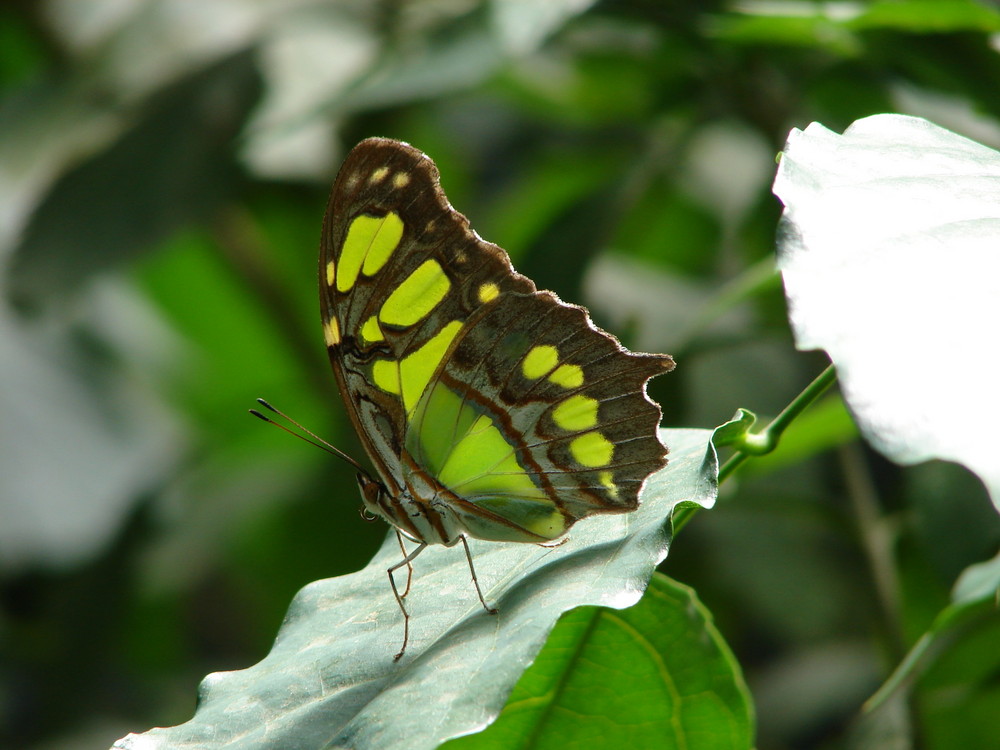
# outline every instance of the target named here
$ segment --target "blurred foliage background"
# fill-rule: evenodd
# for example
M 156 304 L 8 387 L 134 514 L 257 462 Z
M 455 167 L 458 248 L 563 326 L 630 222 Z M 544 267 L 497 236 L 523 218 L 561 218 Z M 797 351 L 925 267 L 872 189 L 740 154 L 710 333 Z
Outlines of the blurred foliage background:
M 634 349 L 671 352 L 679 367 L 650 387 L 671 426 L 713 427 L 742 406 L 771 417 L 827 364 L 821 354 L 794 351 L 772 253 L 779 205 L 770 193 L 775 158 L 789 129 L 817 120 L 836 131 L 869 114 L 891 111 L 920 115 L 993 147 L 1000 146 L 1000 17 L 995 6 L 968 0 L 855 2 L 505 1 L 48 0 L 0 5 L 0 746 L 22 748 L 100 747 L 129 732 L 189 719 L 202 675 L 249 665 L 265 656 L 293 592 L 312 580 L 357 570 L 372 555 L 387 529 L 358 519 L 359 496 L 349 467 L 250 418 L 245 411 L 262 395 L 346 451 L 361 456 L 329 372 L 318 321 L 315 256 L 327 191 L 344 153 L 363 136 L 382 135 L 410 141 L 437 161 L 448 196 L 483 236 L 505 247 L 522 273 L 591 310 L 596 321 Z M 662 570 L 695 587 L 742 662 L 757 705 L 760 748 L 842 747 L 852 741 L 852 717 L 944 604 L 957 574 L 998 549 L 1000 524 L 977 479 L 940 462 L 902 470 L 865 448 L 835 393 L 798 421 L 777 453 L 749 464 L 725 487 L 718 509 L 700 515 L 679 535 Z M 993 617 L 938 660 L 917 685 L 912 732 L 924 747 L 984 747 L 994 740 L 1000 705 L 1000 623 Z

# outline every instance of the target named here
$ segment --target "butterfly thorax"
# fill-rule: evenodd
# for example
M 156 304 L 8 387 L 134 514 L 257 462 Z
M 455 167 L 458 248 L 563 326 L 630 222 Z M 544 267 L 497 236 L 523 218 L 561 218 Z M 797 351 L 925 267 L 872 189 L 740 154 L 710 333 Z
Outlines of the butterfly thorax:
M 493 541 L 545 542 L 563 535 L 568 526 L 561 512 L 549 505 L 540 505 L 541 514 L 530 530 L 519 524 L 512 523 L 501 514 L 484 509 L 490 500 L 497 501 L 486 494 L 466 498 L 453 492 L 436 481 L 430 472 L 423 467 L 412 465 L 404 473 L 406 479 L 405 486 L 394 492 L 389 490 L 386 485 L 363 474 L 357 476 L 365 508 L 370 512 L 381 517 L 413 541 L 451 546 L 458 542 L 462 534 Z
M 441 502 L 433 503 L 418 499 L 410 488 L 404 488 L 395 493 L 389 491 L 385 485 L 362 474 L 358 474 L 358 481 L 364 505 L 367 510 L 385 520 L 413 541 L 451 546 L 459 540 L 461 533 Z

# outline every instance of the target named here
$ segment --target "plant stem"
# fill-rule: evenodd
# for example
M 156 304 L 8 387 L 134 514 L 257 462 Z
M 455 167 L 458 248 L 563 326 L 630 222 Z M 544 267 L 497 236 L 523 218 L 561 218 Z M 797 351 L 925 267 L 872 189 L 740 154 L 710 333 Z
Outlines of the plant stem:
M 747 435 L 737 452 L 729 458 L 719 471 L 719 482 L 721 483 L 732 474 L 734 470 L 751 456 L 764 455 L 773 451 L 777 446 L 781 436 L 794 419 L 823 394 L 836 380 L 836 368 L 831 364 L 818 376 L 765 428 L 760 432 Z
M 973 609 L 961 604 L 951 604 L 940 612 L 929 630 L 916 641 L 883 684 L 862 706 L 861 711 L 865 714 L 878 710 L 900 690 L 912 684 L 932 665 L 973 630 L 995 618 L 995 609 L 986 607 Z
M 905 654 L 905 649 L 899 593 L 901 589 L 894 551 L 896 536 L 892 521 L 882 513 L 876 488 L 866 469 L 863 456 L 857 445 L 845 445 L 839 451 L 844 474 L 847 494 L 855 520 L 855 529 L 874 585 L 875 593 L 879 606 L 890 654 L 893 662 L 898 662 Z
M 738 467 L 752 456 L 763 455 L 771 452 L 776 448 L 782 434 L 798 415 L 821 396 L 836 380 L 836 368 L 831 364 L 819 375 L 762 431 L 746 435 L 739 448 L 725 463 L 718 472 L 718 484 L 724 482 Z M 672 517 L 672 527 L 675 534 L 701 509 L 697 506 L 682 507 Z
M 837 376 L 835 366 L 831 364 L 810 383 L 772 422 L 767 428 L 767 432 L 773 432 L 775 436 L 775 444 L 780 435 L 794 419 L 829 388 L 836 380 Z

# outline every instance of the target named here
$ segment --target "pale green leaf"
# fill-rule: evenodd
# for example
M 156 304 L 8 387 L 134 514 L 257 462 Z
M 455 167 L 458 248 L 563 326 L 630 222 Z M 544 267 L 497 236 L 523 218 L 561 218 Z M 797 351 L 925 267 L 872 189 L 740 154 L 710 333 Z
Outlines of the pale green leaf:
M 955 606 L 962 606 L 997 597 L 1000 590 L 1000 552 L 990 560 L 972 565 L 965 569 L 957 580 L 952 593 L 953 602 Z
M 270 655 L 246 670 L 209 675 L 202 684 L 195 718 L 182 725 L 123 738 L 115 748 L 328 748 L 434 748 L 446 739 L 480 730 L 495 719 L 524 669 L 531 663 L 559 616 L 568 609 L 584 604 L 626 608 L 639 600 L 657 563 L 665 557 L 669 540 L 666 521 L 678 503 L 712 504 L 716 491 L 717 461 L 708 430 L 666 430 L 660 434 L 671 450 L 669 465 L 647 482 L 640 508 L 632 513 L 591 517 L 574 526 L 566 543 L 556 547 L 471 541 L 470 545 L 486 598 L 500 610 L 495 617 L 484 612 L 475 595 L 462 549 L 432 546 L 415 560 L 413 588 L 406 601 L 411 614 L 411 643 L 402 661 L 392 661 L 402 638 L 402 620 L 384 573 L 401 555 L 393 534 L 365 570 L 345 576 L 314 582 L 295 596 Z

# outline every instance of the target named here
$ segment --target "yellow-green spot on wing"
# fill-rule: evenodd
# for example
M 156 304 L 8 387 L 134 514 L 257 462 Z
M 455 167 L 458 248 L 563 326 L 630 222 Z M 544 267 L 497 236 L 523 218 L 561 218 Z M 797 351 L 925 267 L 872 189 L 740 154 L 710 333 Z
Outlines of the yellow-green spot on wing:
M 400 377 L 399 362 L 392 360 L 377 360 L 373 363 L 372 370 L 372 378 L 377 386 L 384 391 L 397 395 L 400 395 Z
M 529 379 L 537 379 L 551 372 L 558 362 L 558 351 L 554 346 L 546 345 L 540 345 L 532 348 L 525 357 L 522 363 L 522 371 L 525 377 Z
M 411 418 L 421 397 L 455 337 L 462 328 L 462 321 L 452 321 L 446 325 L 422 346 L 399 362 L 399 367 L 401 391 L 406 412 Z
M 515 451 L 490 417 L 481 413 L 473 402 L 465 399 L 438 381 L 423 396 L 411 422 L 406 439 L 406 448 L 438 482 L 470 503 L 499 516 L 510 523 L 499 523 L 489 516 L 463 511 L 460 506 L 453 508 L 469 531 L 480 538 L 516 541 L 533 541 L 556 538 L 566 531 L 566 518 L 518 462 Z
M 480 302 L 484 304 L 491 302 L 499 296 L 500 292 L 498 285 L 492 282 L 488 282 L 480 285 L 477 295 Z
M 426 391 L 412 417 L 406 440 L 406 449 L 420 460 L 421 464 L 432 474 L 437 477 L 460 436 L 465 435 L 479 415 L 470 403 L 438 381 Z
M 558 367 L 550 374 L 548 379 L 554 383 L 568 389 L 577 388 L 583 385 L 584 380 L 582 368 L 580 366 L 571 364 L 563 364 Z
M 367 276 L 373 276 L 381 269 L 397 247 L 402 237 L 404 225 L 399 215 L 391 211 L 383 219 L 371 242 L 368 252 L 365 256 L 362 271 Z
M 481 414 L 453 446 L 437 479 L 446 487 L 475 505 L 498 515 L 529 533 L 547 539 L 555 538 L 565 531 L 565 521 L 561 512 L 541 488 L 537 486 L 517 460 L 514 450 L 490 418 Z M 472 516 L 465 519 L 471 530 L 481 523 L 480 532 L 487 538 L 494 537 L 499 533 L 494 522 Z M 500 533 L 511 539 L 519 539 L 518 533 L 509 529 Z
M 538 541 L 531 535 L 545 539 L 555 539 L 566 533 L 566 517 L 551 500 L 534 500 L 506 495 L 473 497 L 473 505 L 496 514 L 509 521 L 524 531 L 503 527 L 491 520 L 469 514 L 463 515 L 463 521 L 469 532 L 483 539 L 495 539 L 499 541 L 526 542 Z
M 442 301 L 449 291 L 451 284 L 439 263 L 432 258 L 423 263 L 395 288 L 383 304 L 379 313 L 380 321 L 387 324 L 404 327 L 413 325 L 423 319 Z
M 336 276 L 336 289 L 343 294 L 353 288 L 360 272 L 370 277 L 381 269 L 399 244 L 403 231 L 403 222 L 396 213 L 391 212 L 381 217 L 363 215 L 357 216 L 351 223 L 340 254 L 340 265 L 339 272 Z
M 560 428 L 569 431 L 582 431 L 596 426 L 598 419 L 598 400 L 578 394 L 569 397 L 560 402 L 553 410 L 552 415 L 555 422 Z
M 325 343 L 326 343 L 328 347 L 337 346 L 341 340 L 339 325 L 337 318 L 330 318 L 323 327 Z
M 372 366 L 372 379 L 379 388 L 386 392 L 401 396 L 408 418 L 412 420 L 421 397 L 430 382 L 449 347 L 462 326 L 462 321 L 452 321 L 420 347 L 401 360 L 376 359 Z
M 613 457 L 614 445 L 598 431 L 592 431 L 574 438 L 570 443 L 570 452 L 574 459 L 583 466 L 592 467 L 605 466 L 609 464 Z
M 336 276 L 336 269 L 334 260 L 330 259 L 327 263 L 326 268 L 326 282 L 328 286 L 333 287 Z
M 618 498 L 619 496 L 618 488 L 613 479 L 613 475 L 611 471 L 603 471 L 599 473 L 599 481 L 613 498 Z
M 372 316 L 361 326 L 361 335 L 364 343 L 369 344 L 379 342 L 384 340 L 384 335 L 376 317 Z
M 535 485 L 517 461 L 513 449 L 488 415 L 480 415 L 455 443 L 438 476 L 439 481 L 453 491 L 467 498 L 480 494 L 504 494 L 546 501 L 545 493 Z

